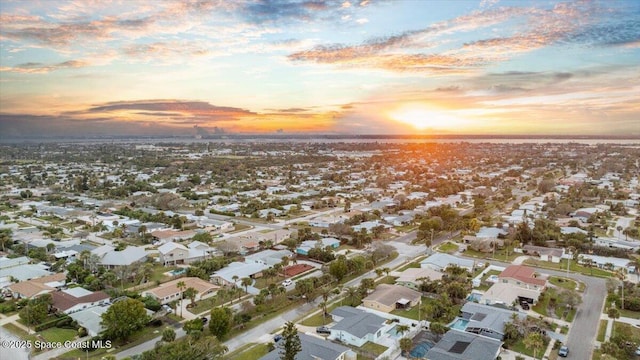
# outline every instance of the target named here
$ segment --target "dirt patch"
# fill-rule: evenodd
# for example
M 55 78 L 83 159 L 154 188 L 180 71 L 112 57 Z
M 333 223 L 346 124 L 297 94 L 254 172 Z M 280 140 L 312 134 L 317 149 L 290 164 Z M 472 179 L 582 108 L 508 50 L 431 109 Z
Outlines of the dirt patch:
M 296 265 L 289 266 L 285 269 L 285 273 L 287 277 L 289 277 L 297 275 L 307 271 L 314 268 L 311 266 L 307 264 L 294 264 Z

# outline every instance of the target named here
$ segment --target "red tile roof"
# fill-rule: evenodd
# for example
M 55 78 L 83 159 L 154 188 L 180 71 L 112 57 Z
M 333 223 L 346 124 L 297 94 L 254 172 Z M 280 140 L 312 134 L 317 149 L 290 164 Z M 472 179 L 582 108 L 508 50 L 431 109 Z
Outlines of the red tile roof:
M 511 265 L 506 268 L 499 276 L 499 278 L 510 278 L 518 280 L 529 284 L 541 286 L 546 286 L 546 280 L 542 279 L 535 278 L 535 269 L 526 266 L 518 265 Z

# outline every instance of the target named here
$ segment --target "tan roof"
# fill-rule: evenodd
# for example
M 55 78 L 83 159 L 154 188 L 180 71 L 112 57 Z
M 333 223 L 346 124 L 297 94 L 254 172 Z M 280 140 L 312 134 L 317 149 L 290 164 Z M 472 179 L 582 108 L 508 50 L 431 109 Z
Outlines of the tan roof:
M 511 265 L 506 268 L 499 276 L 499 278 L 512 278 L 526 283 L 531 284 L 542 286 L 546 286 L 546 280 L 542 279 L 535 278 L 535 269 L 526 266 L 520 265 Z
M 64 312 L 74 306 L 80 304 L 89 303 L 93 303 L 110 299 L 109 295 L 102 291 L 97 291 L 85 296 L 80 297 L 76 297 L 70 294 L 66 293 L 62 291 L 52 292 L 52 298 L 53 302 L 52 307 Z
M 175 230 L 158 230 L 151 233 L 152 236 L 157 238 L 161 240 L 165 239 L 176 238 L 188 238 L 193 236 L 196 235 L 196 232 L 192 230 L 179 231 Z
M 397 303 L 401 299 L 406 299 L 412 301 L 418 301 L 421 297 L 421 293 L 403 286 L 397 285 L 384 284 L 380 284 L 373 293 L 367 296 L 364 300 L 374 301 L 387 306 L 391 306 Z
M 20 294 L 22 296 L 29 298 L 42 293 L 50 292 L 56 289 L 45 284 L 47 283 L 60 281 L 64 281 L 66 279 L 66 275 L 62 273 L 57 273 L 39 278 L 29 280 L 10 285 L 9 288 L 12 292 Z
M 439 280 L 443 277 L 443 273 L 437 271 L 430 268 L 408 268 L 400 274 L 400 275 L 396 280 L 396 282 L 415 282 L 422 278 L 429 279 L 430 281 Z
M 189 288 L 193 288 L 198 291 L 199 294 L 202 294 L 212 290 L 216 290 L 220 288 L 220 287 L 207 281 L 201 279 L 196 277 L 183 277 L 185 278 L 180 278 L 170 281 L 150 290 L 146 290 L 145 293 L 149 293 L 160 299 L 176 294 L 178 294 L 182 291 L 178 288 L 177 284 L 181 281 L 185 283 L 185 289 Z

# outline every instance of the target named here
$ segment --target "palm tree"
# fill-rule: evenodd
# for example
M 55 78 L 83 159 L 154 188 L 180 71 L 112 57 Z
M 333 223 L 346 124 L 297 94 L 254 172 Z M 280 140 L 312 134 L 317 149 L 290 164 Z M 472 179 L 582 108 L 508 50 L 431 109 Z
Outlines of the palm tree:
M 410 329 L 408 325 L 397 325 L 395 328 L 397 333 L 398 333 L 402 336 L 410 330 Z
M 539 332 L 531 332 L 523 341 L 523 343 L 527 349 L 533 348 L 534 354 L 534 358 L 537 358 L 537 352 L 538 348 L 541 348 L 544 344 L 544 340 L 542 336 Z
M 349 300 L 350 298 L 350 304 L 353 304 L 354 299 L 359 295 L 359 289 L 355 287 L 347 287 L 346 290 L 346 296 Z
M 184 288 L 185 290 L 186 286 L 185 282 L 181 280 L 177 283 L 177 287 L 180 291 L 180 306 L 181 312 L 180 316 L 182 316 L 182 303 L 184 292 Z
M 198 292 L 195 288 L 191 287 L 189 287 L 184 291 L 184 295 L 188 298 L 189 298 L 191 302 L 191 306 L 194 306 L 195 304 L 195 298 L 198 293 Z
M 253 282 L 253 280 L 252 279 L 248 277 L 245 277 L 241 279 L 241 285 L 245 287 L 245 293 L 248 293 L 248 286 L 250 286 Z
M 407 354 L 411 349 L 413 345 L 412 340 L 408 338 L 402 338 L 401 340 L 400 338 L 399 345 L 401 350 L 406 357 Z
M 286 269 L 290 261 L 289 257 L 285 256 L 283 256 L 281 262 L 284 275 L 285 279 L 286 279 L 287 276 Z
M 613 319 L 612 334 L 613 337 L 613 330 L 615 327 L 615 319 L 619 318 L 620 316 L 620 311 L 617 309 L 612 307 L 608 309 L 607 314 L 609 318 Z

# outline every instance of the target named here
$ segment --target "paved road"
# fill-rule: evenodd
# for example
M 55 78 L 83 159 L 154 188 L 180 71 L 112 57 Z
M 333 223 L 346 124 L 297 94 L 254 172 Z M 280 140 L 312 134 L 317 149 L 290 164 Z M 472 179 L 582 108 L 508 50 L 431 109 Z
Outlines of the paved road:
M 28 349 L 24 348 L 20 348 L 4 346 L 0 346 L 0 359 L 22 360 L 26 360 L 30 358 Z M 0 326 L 0 341 L 21 341 L 21 339 L 8 331 L 4 327 Z
M 570 349 L 568 358 L 578 360 L 591 359 L 594 345 L 596 339 L 599 322 L 607 292 L 605 279 L 586 276 L 581 274 L 569 273 L 568 277 L 582 282 L 587 286 L 582 297 L 583 302 L 578 308 L 576 317 L 570 329 L 567 345 Z M 544 269 L 540 269 L 541 273 L 557 276 L 567 277 L 566 271 L 559 271 Z M 491 264 L 503 266 L 507 266 L 511 264 L 498 261 L 488 260 Z

